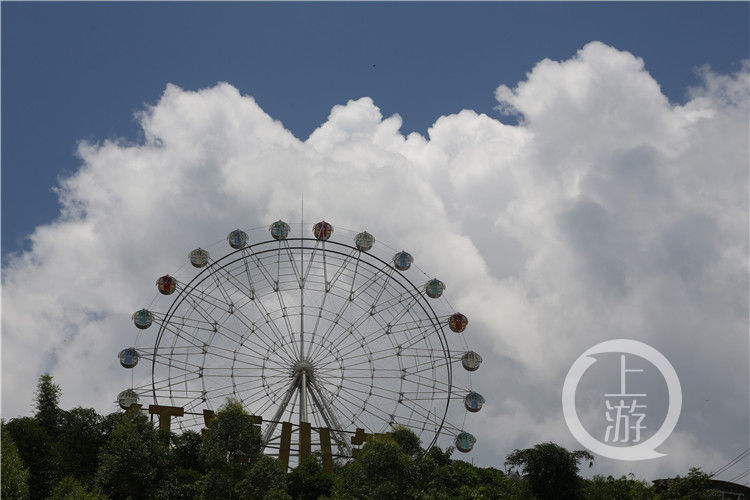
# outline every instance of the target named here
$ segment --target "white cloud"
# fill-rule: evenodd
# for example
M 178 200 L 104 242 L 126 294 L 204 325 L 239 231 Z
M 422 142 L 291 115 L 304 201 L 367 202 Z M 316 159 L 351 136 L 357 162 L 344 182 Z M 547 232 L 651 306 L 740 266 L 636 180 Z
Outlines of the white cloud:
M 106 411 L 126 381 L 114 355 L 134 337 L 128 316 L 154 295 L 153 279 L 184 262 L 186 250 L 221 239 L 233 227 L 259 227 L 281 217 L 295 221 L 303 193 L 306 213 L 351 229 L 365 227 L 381 240 L 410 249 L 423 269 L 436 272 L 448 283 L 450 299 L 471 318 L 471 344 L 479 346 L 486 361 L 474 382 L 490 403 L 476 421 L 483 461 L 495 463 L 512 449 L 551 439 L 575 447 L 562 424 L 559 397 L 563 376 L 575 357 L 596 342 L 622 336 L 652 343 L 673 362 L 687 397 L 672 448 L 679 451 L 657 463 L 660 472 L 684 472 L 683 450 L 692 449 L 696 465 L 736 456 L 736 442 L 747 442 L 748 294 L 748 71 L 721 76 L 703 70 L 704 85 L 692 91 L 689 103 L 670 104 L 639 58 L 593 41 L 567 61 L 542 61 L 512 89 L 501 84 L 496 93 L 500 109 L 521 115 L 517 127 L 469 110 L 437 119 L 426 137 L 400 134 L 400 116 L 384 117 L 369 97 L 334 107 L 328 119 L 303 143 L 229 83 L 193 92 L 168 85 L 159 102 L 139 115 L 146 141 L 137 145 L 111 141 L 80 145 L 81 169 L 60 185 L 61 214 L 57 221 L 34 230 L 31 250 L 9 261 L 3 273 L 3 416 L 27 414 L 37 375 L 49 369 L 64 389 L 63 406 L 90 405 Z M 704 400 L 709 393 L 718 409 L 707 420 Z

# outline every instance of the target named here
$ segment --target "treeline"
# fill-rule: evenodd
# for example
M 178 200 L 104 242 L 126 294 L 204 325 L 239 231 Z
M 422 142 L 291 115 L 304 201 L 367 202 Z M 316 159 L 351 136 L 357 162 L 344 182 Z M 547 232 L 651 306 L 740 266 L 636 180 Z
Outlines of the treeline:
M 120 499 L 417 499 L 674 499 L 679 498 L 702 499 L 722 498 L 718 492 L 708 490 L 708 476 L 694 468 L 686 477 L 673 480 L 667 490 L 658 493 L 647 483 L 630 478 L 596 477 L 590 480 L 579 477 L 579 467 L 594 461 L 587 451 L 569 451 L 551 442 L 511 453 L 504 464 L 508 473 L 491 467 L 477 467 L 464 461 L 452 459 L 452 448 L 444 451 L 435 446 L 425 453 L 417 436 L 406 428 L 397 428 L 387 437 L 379 437 L 366 443 L 359 457 L 346 463 L 335 463 L 334 474 L 327 473 L 317 453 L 288 473 L 276 459 L 261 454 L 261 432 L 238 402 L 229 401 L 220 409 L 204 437 L 192 430 L 178 434 L 160 433 L 143 414 L 118 412 L 103 416 L 89 408 L 59 409 L 60 389 L 47 374 L 38 379 L 35 416 L 18 418 L 2 423 L 2 499 L 65 499 L 69 500 Z

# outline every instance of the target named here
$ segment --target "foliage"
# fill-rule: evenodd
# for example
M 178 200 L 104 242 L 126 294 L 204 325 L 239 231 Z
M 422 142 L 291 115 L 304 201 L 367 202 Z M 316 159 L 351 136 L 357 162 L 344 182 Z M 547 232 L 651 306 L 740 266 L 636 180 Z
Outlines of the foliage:
M 2 424 L 0 457 L 1 463 L 0 468 L 2 479 L 0 483 L 0 497 L 9 500 L 21 500 L 29 498 L 29 481 L 30 473 L 24 464 L 13 441 L 4 424 Z
M 684 477 L 676 476 L 678 477 L 669 480 L 669 484 L 666 490 L 659 495 L 659 499 L 704 500 L 720 499 L 724 496 L 717 490 L 711 489 L 710 475 L 702 472 L 700 468 L 690 468 L 688 475 Z
M 160 487 L 155 496 L 158 500 L 190 500 L 199 497 L 200 489 L 200 483 L 203 476 L 199 471 L 177 466 L 168 468 L 167 478 L 160 483 Z
M 316 499 L 324 495 L 330 495 L 333 484 L 333 478 L 324 470 L 322 462 L 322 455 L 318 453 L 314 453 L 303 461 L 294 469 L 288 475 L 288 492 L 294 499 L 311 500 Z
M 598 476 L 585 480 L 578 476 L 580 463 L 594 459 L 587 451 L 569 451 L 551 442 L 512 452 L 507 458 L 508 474 L 493 467 L 482 468 L 452 457 L 454 448 L 422 450 L 419 437 L 406 427 L 396 427 L 390 435 L 368 440 L 356 460 L 336 461 L 333 476 L 324 470 L 320 453 L 315 453 L 288 474 L 278 460 L 261 454 L 260 430 L 239 402 L 230 400 L 219 410 L 205 437 L 193 430 L 170 436 L 159 433 L 143 414 L 113 413 L 104 417 L 92 409 L 76 408 L 64 412 L 58 406 L 60 390 L 49 375 L 41 376 L 37 387 L 35 417 L 16 418 L 2 424 L 2 498 L 15 499 L 154 499 L 158 500 L 227 499 L 281 500 L 327 498 L 338 499 L 507 499 L 662 500 L 673 499 L 692 500 L 721 498 L 719 493 L 711 489 L 710 476 L 694 468 L 684 477 L 677 476 L 657 488 L 629 477 Z
M 78 407 L 68 411 L 63 411 L 60 415 L 60 422 L 57 440 L 60 458 L 60 473 L 64 476 L 72 476 L 88 484 L 93 484 L 93 478 L 97 470 L 99 449 L 106 441 L 106 435 L 102 431 L 101 425 L 102 417 L 95 410 Z
M 254 463 L 245 476 L 236 486 L 235 490 L 243 499 L 260 500 L 266 497 L 271 492 L 277 496 L 283 492 L 286 496 L 287 486 L 287 476 L 286 471 L 281 463 L 276 459 L 262 454 Z M 330 490 L 330 484 L 325 492 L 327 494 Z
M 207 500 L 218 500 L 225 499 L 229 500 L 242 498 L 236 487 L 242 480 L 249 470 L 248 463 L 242 463 L 234 462 L 210 468 L 201 482 L 201 498 Z
M 111 433 L 99 456 L 99 465 L 96 475 L 96 481 L 101 490 L 113 499 L 126 499 L 153 498 L 159 489 L 161 480 L 165 479 L 167 466 L 167 449 L 164 445 L 157 430 L 153 427 L 145 416 L 138 414 L 133 415 L 125 414 Z
M 592 454 L 584 450 L 569 451 L 559 445 L 549 442 L 536 445 L 532 448 L 522 450 L 516 449 L 506 459 L 506 465 L 520 468 L 529 484 L 534 495 L 542 499 L 578 498 L 581 481 L 578 476 L 579 462 L 583 460 L 593 462 L 594 458 Z
M 59 481 L 52 490 L 49 500 L 106 500 L 106 497 L 98 493 L 89 492 L 79 481 L 72 477 L 68 476 Z
M 205 465 L 203 459 L 204 448 L 203 450 L 204 439 L 200 433 L 188 430 L 180 434 L 171 436 L 173 461 L 175 466 L 200 472 L 205 474 Z
M 240 402 L 235 400 L 228 400 L 226 404 L 217 412 L 216 416 L 206 434 L 205 453 L 206 465 L 210 468 L 215 468 L 225 464 L 248 462 L 253 461 L 260 451 L 261 443 L 260 429 L 253 422 L 251 417 L 243 408 Z
M 244 498 L 243 493 L 238 487 L 250 472 L 252 464 L 259 459 L 261 447 L 260 429 L 253 422 L 251 417 L 238 401 L 229 399 L 220 409 L 206 432 L 206 438 L 202 446 L 203 462 L 206 468 L 206 473 L 201 483 L 201 499 L 225 499 Z
M 400 446 L 404 453 L 412 457 L 416 457 L 422 453 L 421 443 L 419 437 L 412 431 L 408 428 L 403 426 L 396 426 L 389 436 Z
M 344 467 L 335 479 L 333 491 L 335 498 L 391 499 L 412 498 L 417 495 L 417 469 L 413 461 L 392 438 L 383 436 L 374 438 L 366 443 L 359 457 Z
M 27 466 L 30 473 L 29 482 L 29 494 L 31 499 L 42 499 L 48 497 L 52 488 L 58 478 L 59 461 L 53 441 L 45 430 L 35 418 L 23 417 L 10 420 L 5 426 L 12 440 L 15 444 L 22 461 Z
M 529 499 L 531 495 L 527 484 L 507 477 L 503 472 L 494 468 L 479 468 L 461 460 L 451 460 L 452 447 L 444 452 L 437 447 L 433 447 L 417 461 L 417 465 L 419 481 L 419 490 L 428 497 L 432 499 L 451 499 L 455 498 L 470 499 L 500 498 L 509 499 Z
M 58 405 L 61 391 L 60 386 L 53 383 L 51 374 L 45 373 L 39 377 L 35 396 L 36 400 L 36 411 L 35 418 L 43 429 L 51 436 L 55 437 L 61 418 L 61 411 Z
M 637 481 L 632 477 L 627 477 L 623 476 L 617 479 L 612 476 L 605 477 L 601 475 L 596 475 L 590 480 L 584 480 L 582 488 L 582 497 L 586 500 L 598 500 L 602 499 L 613 500 L 645 500 L 654 498 L 654 494 L 646 483 L 642 481 Z

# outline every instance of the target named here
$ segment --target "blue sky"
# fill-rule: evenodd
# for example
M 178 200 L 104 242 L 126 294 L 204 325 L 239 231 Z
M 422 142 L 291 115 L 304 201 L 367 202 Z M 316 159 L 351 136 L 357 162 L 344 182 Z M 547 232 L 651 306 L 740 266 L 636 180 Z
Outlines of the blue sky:
M 167 83 L 194 90 L 225 80 L 256 99 L 263 109 L 303 140 L 325 120 L 332 106 L 364 96 L 372 97 L 385 116 L 398 112 L 403 118 L 402 132 L 425 132 L 437 117 L 469 108 L 500 119 L 492 93 L 499 84 L 514 85 L 542 58 L 565 59 L 593 39 L 639 55 L 670 101 L 685 102 L 688 87 L 697 83 L 694 68 L 707 64 L 720 73 L 731 73 L 748 54 L 748 3 L 537 3 L 419 4 L 173 3 L 2 3 L 2 255 L 24 248 L 24 238 L 38 225 L 54 219 L 58 211 L 57 195 L 51 190 L 60 175 L 70 175 L 81 163 L 74 155 L 77 142 L 120 137 L 136 142 L 142 139 L 132 114 L 155 102 Z
M 445 281 L 451 306 L 471 318 L 465 339 L 486 360 L 471 382 L 488 401 L 467 423 L 481 438 L 471 458 L 484 465 L 500 465 L 511 450 L 551 440 L 579 448 L 563 421 L 560 402 L 562 380 L 578 355 L 603 340 L 626 337 L 653 345 L 673 364 L 683 386 L 683 410 L 676 430 L 663 446 L 667 458 L 635 464 L 603 460 L 587 473 L 684 474 L 691 465 L 717 468 L 742 452 L 748 441 L 748 251 L 750 216 L 747 193 L 750 151 L 748 3 L 420 3 L 416 4 L 172 3 L 2 3 L 2 417 L 27 414 L 36 376 L 48 370 L 63 387 L 62 407 L 85 406 L 112 412 L 114 395 L 137 381 L 118 364 L 115 353 L 136 343 L 131 314 L 142 307 L 165 312 L 170 305 L 154 289 L 155 278 L 174 271 L 191 280 L 184 256 L 197 246 L 225 253 L 225 235 L 236 226 L 267 238 L 264 228 L 279 217 L 297 223 L 302 192 L 306 217 L 328 219 L 337 228 L 334 237 L 351 242 L 347 229 L 372 231 L 384 258 L 392 258 L 384 242 L 409 250 L 419 267 Z M 580 413 L 601 423 L 601 406 L 589 399 Z

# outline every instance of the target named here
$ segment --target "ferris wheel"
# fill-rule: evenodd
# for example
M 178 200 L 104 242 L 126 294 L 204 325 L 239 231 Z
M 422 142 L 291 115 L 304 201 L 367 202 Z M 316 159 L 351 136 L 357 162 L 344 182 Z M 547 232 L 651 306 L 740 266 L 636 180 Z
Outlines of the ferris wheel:
M 483 358 L 466 346 L 467 317 L 452 308 L 443 295 L 446 284 L 415 267 L 412 255 L 404 251 L 378 256 L 375 238 L 367 232 L 355 233 L 346 242 L 333 239 L 334 226 L 324 221 L 314 224 L 311 237 L 290 237 L 291 226 L 279 220 L 268 228 L 271 238 L 237 229 L 230 232 L 222 249 L 193 249 L 182 271 L 162 276 L 156 282 L 159 300 L 133 314 L 132 319 L 139 332 L 135 344 L 119 352 L 120 365 L 132 371 L 131 387 L 117 395 L 122 409 L 143 401 L 184 408 L 184 416 L 176 422 L 183 429 L 202 427 L 202 410 L 216 410 L 230 398 L 239 401 L 250 414 L 262 417 L 264 446 L 279 440 L 278 425 L 282 420 L 329 428 L 341 456 L 352 456 L 348 432 L 358 428 L 374 434 L 388 432 L 397 425 L 411 428 L 427 447 L 447 441 L 463 453 L 471 450 L 477 439 L 464 429 L 467 414 L 480 411 L 485 399 L 471 388 L 470 373 L 478 369 Z

